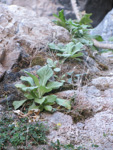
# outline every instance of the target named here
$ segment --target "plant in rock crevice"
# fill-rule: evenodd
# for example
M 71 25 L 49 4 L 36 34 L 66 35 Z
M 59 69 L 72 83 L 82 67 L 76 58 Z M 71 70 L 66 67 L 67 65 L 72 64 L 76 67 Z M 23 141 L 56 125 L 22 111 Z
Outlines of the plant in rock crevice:
M 61 71 L 61 69 L 56 67 L 56 66 L 58 63 L 57 59 L 56 61 L 51 60 L 53 59 L 48 58 L 47 61 L 47 65 L 55 71 L 56 73 Z
M 95 39 L 99 41 L 103 41 L 102 37 L 98 35 L 93 36 L 89 34 L 91 25 L 89 24 L 93 21 L 90 18 L 91 14 L 86 14 L 82 17 L 80 21 L 75 20 L 75 21 L 71 19 L 67 20 L 65 18 L 64 14 L 64 10 L 60 10 L 58 15 L 54 14 L 54 16 L 59 20 L 55 20 L 54 23 L 65 28 L 70 32 L 72 39 L 72 41 L 65 45 L 60 44 L 56 45 L 54 43 L 50 43 L 49 46 L 50 50 L 55 50 L 57 53 L 58 51 L 57 56 L 68 58 L 75 58 L 82 57 L 83 55 L 83 50 L 85 50 L 86 45 L 92 49 L 97 50 L 97 48 L 95 47 L 92 39 Z
M 61 82 L 54 81 L 50 81 L 50 79 L 53 75 L 53 70 L 47 65 L 39 69 L 37 72 L 38 77 L 28 72 L 25 72 L 28 76 L 29 77 L 23 76 L 22 75 L 20 79 L 25 83 L 19 84 L 14 85 L 24 93 L 25 99 L 20 101 L 14 101 L 13 104 L 14 108 L 17 109 L 21 106 L 28 101 L 32 102 L 31 107 L 30 105 L 29 110 L 34 109 L 40 109 L 38 110 L 43 111 L 44 109 L 48 111 L 52 111 L 53 107 L 51 106 L 54 105 L 56 103 L 59 105 L 63 106 L 68 109 L 71 109 L 71 106 L 69 101 L 64 99 L 57 98 L 57 96 L 52 94 L 53 95 L 46 95 L 50 92 L 55 89 L 57 89 L 63 85 L 63 83 Z

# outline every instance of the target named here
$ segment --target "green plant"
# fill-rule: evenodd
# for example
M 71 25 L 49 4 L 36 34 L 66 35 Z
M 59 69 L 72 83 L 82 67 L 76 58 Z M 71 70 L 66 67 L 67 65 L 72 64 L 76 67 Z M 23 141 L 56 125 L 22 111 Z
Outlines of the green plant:
M 6 148 L 8 145 L 20 148 L 25 149 L 33 145 L 46 144 L 47 140 L 46 135 L 48 131 L 47 127 L 45 128 L 46 127 L 42 124 L 38 123 L 32 124 L 28 124 L 28 119 L 26 118 L 19 119 L 14 121 L 14 119 L 10 117 L 9 118 L 6 114 L 1 118 L 0 123 L 0 148 L 1 150 Z
M 83 53 L 81 52 L 83 49 L 83 44 L 79 42 L 80 43 L 75 44 L 74 42 L 71 42 L 65 45 L 61 44 L 56 45 L 53 43 L 49 44 L 49 48 L 56 51 L 57 52 L 57 56 L 68 58 L 77 58 L 83 56 Z
M 63 147 L 63 150 L 75 150 L 73 145 L 71 144 L 65 145 L 61 144 L 59 140 L 55 141 L 57 142 L 51 142 L 51 147 L 55 150 L 61 150 Z
M 74 150 L 89 150 L 82 146 L 78 146 L 80 147 L 76 147 L 78 148 Z
M 61 145 L 59 140 L 55 141 L 57 142 L 51 142 L 51 147 L 55 150 L 61 150 L 61 146 L 63 145 Z
M 99 145 L 93 144 L 90 146 L 97 148 L 95 147 L 99 147 Z
M 47 61 L 48 66 L 54 70 L 56 72 L 60 72 L 61 70 L 61 69 L 56 67 L 56 66 L 58 62 L 59 61 L 53 61 L 52 59 L 48 58 Z
M 16 87 L 20 89 L 23 92 L 26 99 L 24 100 L 18 101 L 14 101 L 13 104 L 15 109 L 17 109 L 25 103 L 25 102 L 30 101 L 32 102 L 31 107 L 30 105 L 29 110 L 34 109 L 40 109 L 38 110 L 43 111 L 44 109 L 48 111 L 52 111 L 52 104 L 53 106 L 56 102 L 59 105 L 63 106 L 68 109 L 71 109 L 70 102 L 66 100 L 58 98 L 57 97 L 56 95 L 45 95 L 52 91 L 53 89 L 57 89 L 63 85 L 63 83 L 61 82 L 54 81 L 50 81 L 50 79 L 53 75 L 53 72 L 51 68 L 47 65 L 37 71 L 37 73 L 38 77 L 34 76 L 35 75 L 28 73 L 30 72 L 26 72 L 27 75 L 29 75 L 29 77 L 23 76 L 20 79 L 25 83 L 23 84 L 16 84 Z M 28 84 L 25 84 L 26 83 Z
M 89 34 L 91 25 L 89 24 L 93 21 L 90 18 L 91 14 L 86 14 L 82 17 L 80 21 L 75 20 L 75 21 L 71 19 L 67 20 L 65 18 L 64 14 L 64 10 L 60 10 L 58 15 L 54 14 L 54 16 L 59 20 L 55 20 L 54 23 L 65 28 L 70 32 L 72 39 L 73 40 L 69 43 L 65 45 L 60 45 L 62 44 L 55 45 L 54 43 L 50 43 L 49 46 L 50 50 L 55 50 L 60 53 L 57 54 L 57 56 L 59 56 L 69 58 L 69 57 L 73 58 L 77 58 L 83 56 L 83 52 L 81 51 L 85 50 L 86 45 L 87 46 L 93 48 L 91 49 L 96 49 L 93 44 L 92 38 L 93 39 L 95 39 L 99 41 L 103 41 L 102 37 L 98 35 L 93 36 Z

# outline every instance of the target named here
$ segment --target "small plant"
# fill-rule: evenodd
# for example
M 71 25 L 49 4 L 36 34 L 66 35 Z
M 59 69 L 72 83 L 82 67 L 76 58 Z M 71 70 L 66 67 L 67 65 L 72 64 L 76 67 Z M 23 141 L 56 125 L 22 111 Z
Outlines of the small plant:
M 5 115 L 1 118 L 0 123 L 0 148 L 1 150 L 6 148 L 6 146 L 12 146 L 17 147 L 21 149 L 21 147 L 23 147 L 22 149 L 30 147 L 33 145 L 46 144 L 47 141 L 46 134 L 48 132 L 47 127 L 45 128 L 46 127 L 42 124 L 37 123 L 33 124 L 29 124 L 25 123 L 29 120 L 26 118 L 24 118 L 17 120 L 14 121 L 12 118 L 6 117 L 6 115 Z
M 52 111 L 53 107 L 51 106 L 54 105 L 56 103 L 59 105 L 63 106 L 68 109 L 71 109 L 71 106 L 69 101 L 62 99 L 56 97 L 58 96 L 54 95 L 45 95 L 52 91 L 53 89 L 57 89 L 63 85 L 63 83 L 61 82 L 54 81 L 50 81 L 50 79 L 53 75 L 53 72 L 51 68 L 47 65 L 37 71 L 37 73 L 38 77 L 34 76 L 35 75 L 28 73 L 30 72 L 26 72 L 27 75 L 29 75 L 29 77 L 23 76 L 20 79 L 25 83 L 23 84 L 16 84 L 16 87 L 20 89 L 23 92 L 26 99 L 19 101 L 14 101 L 13 104 L 15 109 L 17 109 L 25 103 L 25 102 L 30 101 L 32 103 L 30 107 L 29 106 L 29 110 L 34 109 L 39 109 L 41 111 L 45 110 L 44 109 L 48 111 Z
M 53 61 L 52 59 L 48 58 L 47 61 L 48 66 L 54 70 L 56 72 L 60 72 L 61 70 L 61 69 L 56 67 L 56 66 L 58 62 L 59 61 Z
M 75 150 L 73 145 L 71 144 L 65 145 L 61 144 L 59 140 L 55 141 L 57 142 L 51 142 L 51 146 L 53 149 L 54 150 L 63 150 L 61 149 L 66 150 Z
M 89 150 L 82 146 L 78 146 L 80 147 L 76 147 L 78 148 L 74 150 Z
M 51 147 L 55 150 L 61 150 L 61 146 L 63 145 L 61 145 L 59 140 L 55 141 L 57 142 L 51 142 Z
M 74 42 L 71 42 L 65 45 L 60 44 L 56 45 L 53 43 L 49 44 L 49 48 L 52 50 L 55 50 L 57 52 L 57 56 L 61 57 L 70 58 L 76 58 L 84 56 L 83 55 L 83 53 L 81 52 L 83 49 L 83 44 L 79 42 L 80 43 L 75 44 Z
M 71 19 L 67 20 L 65 18 L 64 14 L 64 10 L 60 10 L 58 15 L 54 14 L 54 16 L 59 20 L 55 20 L 54 23 L 65 28 L 70 32 L 72 39 L 73 40 L 69 43 L 65 45 L 60 45 L 62 44 L 55 45 L 54 43 L 50 43 L 49 46 L 50 50 L 55 50 L 57 53 L 58 51 L 57 56 L 69 58 L 75 58 L 79 60 L 81 60 L 77 58 L 83 56 L 83 49 L 84 51 L 86 46 L 93 48 L 92 49 L 98 50 L 96 49 L 98 48 L 94 47 L 92 39 L 95 39 L 99 41 L 103 41 L 102 37 L 98 35 L 93 36 L 89 34 L 91 25 L 89 24 L 93 21 L 90 18 L 91 14 L 86 14 L 82 17 L 80 21 L 75 20 L 75 21 Z
M 99 145 L 93 144 L 90 146 L 97 148 L 95 147 L 99 147 Z

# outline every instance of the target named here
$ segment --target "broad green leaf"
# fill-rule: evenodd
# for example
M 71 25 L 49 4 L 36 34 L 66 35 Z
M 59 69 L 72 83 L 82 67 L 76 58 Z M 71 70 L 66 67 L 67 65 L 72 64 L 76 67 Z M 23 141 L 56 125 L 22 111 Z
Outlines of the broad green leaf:
M 22 88 L 22 91 L 27 92 L 25 91 L 30 91 L 28 92 L 35 90 L 36 91 L 38 87 L 37 86 L 34 86 L 30 87 L 26 87 Z
M 35 90 L 33 90 L 29 92 L 30 94 L 30 96 L 31 94 L 33 98 L 35 98 L 39 97 L 37 90 L 36 88 Z
M 64 46 L 61 44 L 56 45 L 53 43 L 51 43 L 48 45 L 51 50 L 54 50 L 64 52 L 64 50 L 62 50 Z
M 39 107 L 40 111 L 43 111 L 44 107 L 45 106 L 41 105 Z
M 39 98 L 40 98 L 46 93 L 50 92 L 52 89 L 51 87 L 40 86 L 38 89 Z
M 71 56 L 71 54 L 63 54 L 57 53 L 57 56 L 62 57 L 63 57 L 67 58 Z
M 70 58 L 68 57 L 74 58 L 72 57 L 76 58 L 74 57 L 81 57 L 79 56 L 81 53 L 76 56 L 73 54 L 75 54 L 80 51 L 81 51 L 84 45 L 80 42 L 79 41 L 76 45 L 74 42 L 71 42 L 65 45 L 60 48 L 59 48 L 58 44 L 57 47 L 54 43 L 53 45 L 54 49 L 56 49 L 60 52 L 62 53 L 57 53 L 57 56 L 61 57 Z
M 86 45 L 89 46 L 91 45 L 92 47 L 93 43 L 91 39 L 89 40 L 90 39 L 80 38 L 79 40 L 81 43 Z
M 62 70 L 59 68 L 55 68 L 54 71 L 56 72 L 60 72 Z
M 98 41 L 102 42 L 103 41 L 104 41 L 102 37 L 103 36 L 97 35 L 93 35 L 92 37 Z
M 57 104 L 63 106 L 68 109 L 70 110 L 71 108 L 70 101 L 63 99 L 57 98 L 56 101 Z
M 57 21 L 54 21 L 54 23 L 65 28 L 67 27 L 66 24 L 66 20 L 64 14 L 64 10 L 59 11 L 59 14 L 58 15 L 54 14 L 52 15 L 60 20 Z
M 13 104 L 14 108 L 17 109 L 24 104 L 27 100 L 26 99 L 24 100 L 18 101 L 14 101 Z
M 24 96 L 28 99 L 34 99 L 34 97 L 29 93 L 25 93 Z
M 82 52 L 77 54 L 71 55 L 71 59 L 72 58 L 82 57 L 83 55 L 83 53 Z
M 21 78 L 19 78 L 23 81 L 24 81 L 28 82 L 31 86 L 34 86 L 34 82 L 32 78 L 31 77 L 21 76 Z
M 24 84 L 16 84 L 15 87 L 18 88 L 22 89 L 26 87 Z
M 35 98 L 35 102 L 41 105 L 43 104 L 46 98 L 47 97 L 44 97 L 40 99 L 39 98 Z
M 53 105 L 55 103 L 57 96 L 55 95 L 49 95 L 51 96 L 46 96 L 46 102 L 45 100 L 44 104 L 49 105 Z
M 37 109 L 39 109 L 39 106 L 36 106 L 34 102 L 33 103 L 29 108 L 28 110 Z
M 39 86 L 39 81 L 37 77 L 30 73 L 26 71 L 24 72 L 29 75 L 33 80 L 36 86 Z
M 93 14 L 85 14 L 81 19 L 79 22 L 80 24 L 89 25 L 92 23 L 92 19 L 91 21 L 90 16 Z
M 47 62 L 49 66 L 49 67 L 53 67 L 54 65 L 54 63 L 52 59 L 48 58 L 47 61 Z
M 59 19 L 59 16 L 55 14 L 53 14 L 53 16 Z
M 62 11 L 59 11 L 59 19 L 64 22 L 66 21 L 65 18 L 64 14 L 64 10 L 60 10 Z
M 47 65 L 43 67 L 37 71 L 37 73 L 40 79 L 40 85 L 45 86 L 48 80 L 52 77 L 53 73 L 52 69 Z
M 45 108 L 44 109 L 47 111 L 52 111 L 52 106 L 48 105 L 47 105 L 43 107 Z
M 75 50 L 76 48 L 76 52 L 80 51 L 82 49 L 84 45 L 80 42 L 79 41 L 76 45 L 76 46 Z
M 48 58 L 47 61 L 48 66 L 52 68 L 55 68 L 57 63 L 59 62 L 57 61 L 53 61 L 52 59 Z
M 63 83 L 55 81 L 54 82 L 50 82 L 47 84 L 47 88 L 56 89 L 57 89 L 63 85 Z

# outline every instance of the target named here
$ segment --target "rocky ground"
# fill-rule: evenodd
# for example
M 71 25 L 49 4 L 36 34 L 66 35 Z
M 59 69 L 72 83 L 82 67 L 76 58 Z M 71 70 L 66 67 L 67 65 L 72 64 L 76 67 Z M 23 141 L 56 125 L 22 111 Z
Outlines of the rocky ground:
M 110 53 L 104 53 L 103 56 L 96 54 L 94 58 L 84 56 L 84 60 L 81 64 L 75 61 L 66 61 L 66 63 L 62 65 L 62 75 L 72 71 L 76 74 L 82 74 L 82 77 L 70 86 L 66 86 L 60 93 L 60 91 L 55 94 L 59 96 L 68 99 L 74 96 L 74 103 L 71 111 L 60 112 L 56 112 L 52 114 L 46 113 L 41 113 L 41 119 L 44 119 L 47 123 L 51 132 L 48 135 L 49 142 L 51 141 L 55 142 L 57 139 L 63 144 L 73 144 L 76 148 L 81 146 L 89 150 L 113 150 L 113 76 L 113 60 Z M 45 64 L 48 57 L 50 58 L 59 59 L 50 53 L 48 47 L 48 43 L 55 41 L 57 43 L 66 43 L 70 41 L 70 35 L 67 30 L 63 28 L 53 24 L 48 18 L 44 17 L 37 17 L 37 15 L 34 11 L 18 6 L 8 6 L 0 3 L 0 105 L 0 115 L 1 117 L 6 110 L 5 106 L 8 103 L 9 107 L 15 99 L 20 100 L 22 96 L 17 90 L 14 85 L 19 81 L 20 76 L 24 74 L 23 69 L 33 73 L 38 69 Z M 60 124 L 56 131 L 55 126 L 56 124 Z M 85 54 L 88 55 L 88 52 Z M 85 77 L 83 76 L 85 73 Z M 50 149 L 46 147 L 48 150 Z

